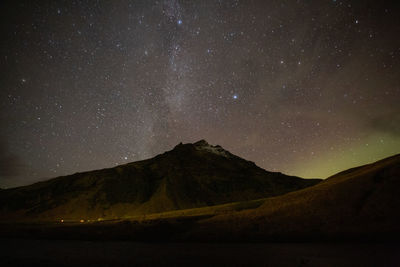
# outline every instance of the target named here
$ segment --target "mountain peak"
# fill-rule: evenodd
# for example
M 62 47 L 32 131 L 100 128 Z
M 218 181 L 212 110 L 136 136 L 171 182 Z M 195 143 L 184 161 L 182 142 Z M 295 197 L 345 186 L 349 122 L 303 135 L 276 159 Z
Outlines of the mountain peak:
M 252 163 L 234 155 L 217 145 L 213 146 L 203 139 L 195 143 L 179 144 L 172 150 L 159 155 L 153 158 L 107 169 L 99 170 L 60 177 L 29 186 L 10 190 L 0 190 L 0 220 L 9 220 L 11 214 L 15 214 L 16 218 L 22 217 L 54 220 L 60 218 L 73 220 L 103 218 L 119 218 L 129 216 L 134 216 L 180 209 L 186 209 L 261 198 L 282 194 L 307 187 L 317 182 L 265 171 Z
M 210 146 L 210 145 L 206 140 L 202 139 L 198 141 L 193 144 L 193 145 L 198 146 Z
M 232 158 L 234 155 L 229 152 L 218 145 L 214 146 L 208 143 L 206 140 L 202 139 L 194 143 L 190 143 L 184 144 L 182 142 L 175 146 L 174 150 L 182 151 L 181 150 L 181 149 L 188 148 L 190 147 L 195 150 L 210 153 L 227 158 Z
M 206 140 L 203 139 L 193 144 L 196 149 L 199 150 L 210 152 L 214 154 L 228 158 L 231 158 L 233 155 L 228 151 L 224 149 L 220 146 L 218 145 L 214 146 L 209 144 Z

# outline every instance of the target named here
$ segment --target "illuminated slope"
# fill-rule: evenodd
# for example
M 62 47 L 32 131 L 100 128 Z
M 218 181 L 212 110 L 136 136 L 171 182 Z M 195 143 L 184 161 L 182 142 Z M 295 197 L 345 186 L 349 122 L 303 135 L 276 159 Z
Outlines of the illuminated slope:
M 339 173 L 316 185 L 308 188 L 280 196 L 269 198 L 258 208 L 216 216 L 210 219 L 204 220 L 193 235 L 198 237 L 210 235 L 217 239 L 245 239 L 249 240 L 266 239 L 287 239 L 299 238 L 303 239 L 338 238 L 380 238 L 400 235 L 400 154 L 374 163 L 355 168 Z
M 319 183 L 318 179 L 309 180 L 266 171 L 258 167 L 253 163 L 233 155 L 219 146 L 212 146 L 203 140 L 193 144 L 179 144 L 172 150 L 150 159 L 119 166 L 113 168 L 82 173 L 57 178 L 27 186 L 0 191 L 0 219 L 5 220 L 35 219 L 42 220 L 90 220 L 122 218 L 171 210 L 186 209 L 261 198 L 279 195 Z

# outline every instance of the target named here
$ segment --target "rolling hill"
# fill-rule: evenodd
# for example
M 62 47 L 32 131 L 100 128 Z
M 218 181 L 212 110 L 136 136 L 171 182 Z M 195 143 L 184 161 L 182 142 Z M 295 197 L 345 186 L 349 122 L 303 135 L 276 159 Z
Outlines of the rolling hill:
M 218 240 L 285 240 L 356 239 L 393 239 L 400 236 L 400 154 L 374 163 L 351 169 L 337 174 L 314 186 L 280 196 L 273 197 L 265 199 L 264 203 L 257 208 L 222 214 L 201 221 L 192 234 L 193 239 L 205 237 Z
M 81 173 L 56 178 L 26 186 L 4 190 L 0 191 L 0 220 L 5 221 L 31 220 L 52 221 L 61 219 L 67 221 L 117 219 L 176 210 L 210 206 L 232 202 L 245 201 L 275 196 L 317 184 L 320 179 L 303 179 L 274 172 L 268 172 L 256 166 L 253 162 L 247 161 L 230 153 L 219 146 L 213 146 L 202 140 L 193 144 L 180 144 L 170 151 L 150 159 L 131 163 L 112 168 Z

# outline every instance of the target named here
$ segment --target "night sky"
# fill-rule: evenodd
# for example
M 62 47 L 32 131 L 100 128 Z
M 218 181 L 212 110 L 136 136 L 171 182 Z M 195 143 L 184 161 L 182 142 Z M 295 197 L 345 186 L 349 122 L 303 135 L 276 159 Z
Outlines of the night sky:
M 235 154 L 249 160 L 266 169 L 304 177 L 326 177 L 344 169 L 377 160 L 400 152 L 400 10 L 395 1 L 345 1 L 279 0 L 251 1 L 247 0 L 193 1 L 144 1 L 1 1 L 0 88 L 0 187 L 10 187 L 77 172 L 104 168 L 148 158 L 171 149 L 180 142 L 194 142 L 204 138 L 212 145 L 218 144 Z

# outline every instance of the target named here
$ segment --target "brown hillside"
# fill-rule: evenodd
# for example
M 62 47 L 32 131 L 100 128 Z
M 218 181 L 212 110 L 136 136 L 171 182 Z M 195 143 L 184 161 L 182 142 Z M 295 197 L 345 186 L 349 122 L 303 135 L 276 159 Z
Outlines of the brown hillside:
M 219 146 L 212 146 L 203 140 L 193 144 L 179 144 L 172 150 L 151 159 L 131 163 L 113 168 L 76 174 L 57 178 L 27 186 L 0 191 L 0 220 L 50 220 L 90 220 L 122 218 L 172 210 L 185 209 L 263 198 L 282 194 L 316 184 L 321 180 L 315 179 L 303 179 L 278 173 L 268 172 L 258 167 L 254 163 L 240 158 L 230 153 Z
M 400 154 L 378 162 L 341 172 L 314 186 L 280 196 L 269 198 L 259 208 L 215 216 L 202 222 L 196 235 L 204 235 L 208 234 L 218 239 L 228 239 L 232 238 L 254 240 L 297 238 L 305 239 L 334 238 L 365 238 L 388 237 L 400 233 Z

